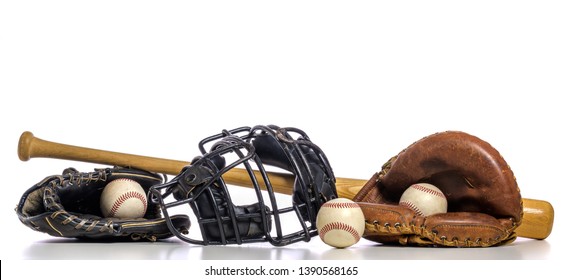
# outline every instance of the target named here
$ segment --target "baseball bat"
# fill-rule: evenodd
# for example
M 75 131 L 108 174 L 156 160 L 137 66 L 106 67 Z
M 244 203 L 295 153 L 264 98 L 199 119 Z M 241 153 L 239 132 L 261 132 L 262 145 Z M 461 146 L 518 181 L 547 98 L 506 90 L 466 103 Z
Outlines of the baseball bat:
M 178 175 L 184 167 L 191 162 L 136 155 L 82 147 L 64 144 L 43 140 L 34 136 L 31 132 L 24 132 L 19 139 L 18 148 L 18 155 L 21 161 L 26 161 L 32 158 L 53 158 L 135 168 L 153 172 L 174 175 Z M 517 236 L 535 239 L 544 239 L 548 237 L 552 230 L 554 219 L 554 209 L 548 201 L 523 198 L 523 217 L 521 225 L 516 230 Z M 336 186 L 339 197 L 352 199 L 367 181 L 360 179 L 343 178 L 337 177 Z M 294 181 L 293 174 L 273 172 L 268 172 L 268 177 L 276 193 L 292 194 Z M 223 175 L 223 179 L 229 184 L 245 187 L 253 187 L 246 170 L 235 168 Z M 263 181 L 258 171 L 254 171 L 259 184 L 263 186 Z

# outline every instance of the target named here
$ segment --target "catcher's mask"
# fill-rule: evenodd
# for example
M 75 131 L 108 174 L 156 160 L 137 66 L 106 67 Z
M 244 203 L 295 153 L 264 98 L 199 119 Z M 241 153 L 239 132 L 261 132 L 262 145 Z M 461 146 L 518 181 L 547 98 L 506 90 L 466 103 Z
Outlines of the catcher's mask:
M 314 236 L 318 234 L 315 223 L 318 210 L 323 203 L 337 197 L 334 175 L 327 159 L 319 147 L 312 143 L 304 132 L 295 128 L 280 128 L 276 126 L 256 126 L 239 128 L 209 137 L 201 141 L 199 145 L 202 156 L 196 157 L 190 165 L 185 167 L 180 174 L 169 182 L 152 187 L 150 191 L 151 200 L 160 204 L 170 229 L 178 238 L 189 243 L 205 245 L 236 244 L 267 241 L 276 246 L 282 246 L 300 241 L 308 241 Z M 274 187 L 267 174 L 266 166 L 270 168 L 277 168 L 287 175 L 294 175 L 292 202 L 287 208 L 278 205 L 274 191 Z M 187 232 L 178 230 L 169 219 L 172 208 L 177 207 L 184 210 L 185 204 L 189 205 L 199 224 L 201 235 L 200 239 L 187 236 Z M 257 197 L 257 202 L 245 205 L 234 205 L 223 175 L 229 171 L 242 182 L 250 182 L 254 189 L 248 197 Z M 288 233 L 284 232 L 287 217 L 296 221 L 291 223 L 296 228 Z

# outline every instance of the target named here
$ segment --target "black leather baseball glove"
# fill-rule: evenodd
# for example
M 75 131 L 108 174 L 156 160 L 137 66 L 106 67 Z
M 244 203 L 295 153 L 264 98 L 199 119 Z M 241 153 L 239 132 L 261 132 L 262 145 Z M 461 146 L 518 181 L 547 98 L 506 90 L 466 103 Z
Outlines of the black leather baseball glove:
M 105 186 L 113 180 L 121 178 L 131 179 L 139 183 L 147 193 L 151 186 L 162 183 L 162 177 L 157 174 L 134 169 L 116 168 L 97 169 L 93 172 L 82 173 L 73 168 L 66 168 L 61 175 L 54 175 L 46 178 L 26 191 L 21 198 L 16 210 L 18 216 L 21 222 L 32 229 L 58 237 L 67 237 L 87 239 L 100 239 L 113 241 L 146 240 L 154 241 L 174 236 L 169 230 L 165 220 L 161 216 L 160 206 L 148 200 L 147 210 L 143 218 L 131 219 L 103 217 L 100 208 L 100 196 Z M 189 216 L 185 215 L 178 215 L 171 218 L 176 227 L 187 232 L 190 226 Z

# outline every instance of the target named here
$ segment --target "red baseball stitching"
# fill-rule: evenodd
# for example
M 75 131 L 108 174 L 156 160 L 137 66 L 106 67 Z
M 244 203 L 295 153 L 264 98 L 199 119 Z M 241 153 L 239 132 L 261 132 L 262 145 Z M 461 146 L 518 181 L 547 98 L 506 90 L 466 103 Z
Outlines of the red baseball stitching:
M 351 234 L 354 238 L 357 243 L 360 239 L 360 235 L 359 234 L 354 228 L 347 224 L 340 222 L 334 222 L 326 224 L 323 228 L 320 229 L 320 233 L 319 233 L 322 240 L 324 239 L 325 234 L 332 230 L 342 230 L 347 232 Z
M 404 202 L 399 202 L 399 206 L 400 205 L 404 206 L 410 209 L 416 213 L 416 214 L 420 216 L 424 216 L 424 215 L 420 209 L 415 205 L 412 202 L 408 201 L 402 201 Z
M 323 207 L 332 208 L 360 208 L 360 206 L 359 205 L 355 203 L 343 202 L 329 202 L 324 204 L 323 203 Z
M 136 198 L 140 200 L 143 205 L 143 212 L 146 212 L 147 207 L 147 203 L 145 199 L 144 200 L 144 196 L 137 192 L 133 191 L 128 191 L 117 198 L 116 202 L 114 203 L 108 216 L 113 217 L 125 201 L 132 198 Z
M 131 182 L 138 183 L 137 181 L 127 178 L 118 178 L 120 179 L 116 179 L 110 182 L 119 181 L 127 181 Z
M 412 186 L 413 188 L 423 192 L 429 193 L 429 194 L 444 198 L 446 199 L 446 198 L 443 193 L 434 190 L 426 187 L 422 185 L 416 184 Z

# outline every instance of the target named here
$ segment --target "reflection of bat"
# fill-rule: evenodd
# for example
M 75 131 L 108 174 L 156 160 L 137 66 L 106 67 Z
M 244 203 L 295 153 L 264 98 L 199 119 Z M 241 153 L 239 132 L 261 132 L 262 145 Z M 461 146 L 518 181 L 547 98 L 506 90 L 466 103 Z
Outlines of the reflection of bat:
M 136 168 L 148 171 L 173 175 L 179 174 L 183 167 L 190 164 L 190 162 L 127 154 L 87 148 L 51 142 L 37 138 L 30 132 L 24 132 L 20 137 L 18 149 L 18 156 L 23 162 L 35 157 L 39 157 L 63 159 Z M 521 237 L 540 239 L 548 237 L 552 229 L 554 217 L 554 210 L 551 204 L 547 201 L 523 198 L 524 213 L 522 223 L 516 230 L 517 235 Z M 365 185 L 366 180 L 343 178 L 336 178 L 336 185 L 339 197 L 351 198 Z M 269 172 L 268 177 L 276 192 L 286 194 L 292 194 L 294 179 L 292 175 L 283 173 Z M 246 170 L 232 169 L 222 176 L 227 183 L 247 187 L 253 186 L 249 179 Z

